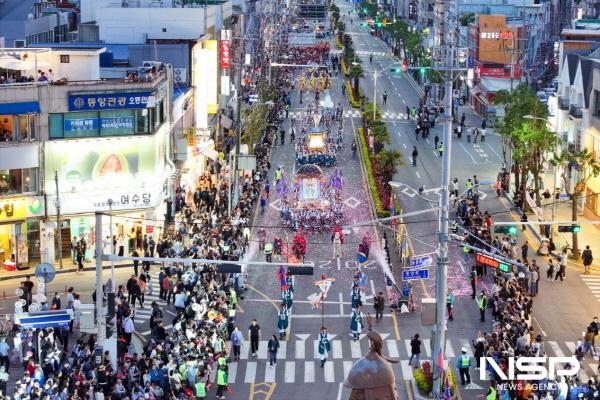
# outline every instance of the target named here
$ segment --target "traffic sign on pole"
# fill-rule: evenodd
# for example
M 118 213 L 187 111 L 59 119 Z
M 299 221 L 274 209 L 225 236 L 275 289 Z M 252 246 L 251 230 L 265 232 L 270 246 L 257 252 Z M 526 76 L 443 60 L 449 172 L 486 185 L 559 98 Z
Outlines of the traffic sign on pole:
M 433 261 L 432 257 L 429 255 L 426 255 L 422 256 L 411 257 L 410 262 L 409 268 L 413 269 L 427 267 L 431 265 Z
M 429 270 L 427 269 L 413 269 L 411 270 L 406 270 L 402 271 L 402 278 L 404 281 L 409 280 L 429 279 Z

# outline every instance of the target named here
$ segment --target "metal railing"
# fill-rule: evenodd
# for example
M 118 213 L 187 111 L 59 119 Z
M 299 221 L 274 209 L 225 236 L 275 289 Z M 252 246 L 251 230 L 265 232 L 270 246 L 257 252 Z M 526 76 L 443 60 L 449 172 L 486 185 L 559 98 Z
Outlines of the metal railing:
M 559 109 L 564 110 L 568 110 L 569 108 L 569 99 L 561 96 L 558 96 L 558 105 Z
M 571 116 L 574 118 L 582 118 L 582 106 L 570 105 L 569 114 Z

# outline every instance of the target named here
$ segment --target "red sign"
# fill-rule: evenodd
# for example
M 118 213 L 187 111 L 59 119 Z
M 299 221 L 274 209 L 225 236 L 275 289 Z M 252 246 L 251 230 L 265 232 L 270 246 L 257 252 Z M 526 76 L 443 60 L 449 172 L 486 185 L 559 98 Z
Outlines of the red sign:
M 496 260 L 480 253 L 476 253 L 476 261 L 484 265 L 487 265 L 493 268 L 497 268 L 499 264 L 500 263 Z
M 153 226 L 146 226 L 146 233 L 149 234 L 153 233 Z
M 223 70 L 224 69 L 230 68 L 231 64 L 231 50 L 230 52 L 231 45 L 231 41 L 229 40 L 221 40 L 220 43 L 220 66 Z

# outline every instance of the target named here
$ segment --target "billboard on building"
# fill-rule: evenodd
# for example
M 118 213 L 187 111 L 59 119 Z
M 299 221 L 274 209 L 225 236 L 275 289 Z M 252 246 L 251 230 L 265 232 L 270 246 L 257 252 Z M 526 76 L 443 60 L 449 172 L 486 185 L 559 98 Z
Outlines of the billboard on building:
M 506 18 L 502 15 L 480 15 L 478 18 L 479 30 L 478 34 L 479 52 L 478 50 L 479 61 L 506 65 L 507 64 L 518 63 L 519 51 L 518 28 L 506 25 Z
M 192 47 L 192 83 L 195 88 L 195 99 L 194 103 L 196 120 L 197 127 L 208 128 L 208 119 L 207 114 L 216 114 L 218 111 L 218 101 L 217 97 L 218 91 L 218 41 L 214 40 L 202 40 Z
M 61 204 L 61 210 L 64 214 L 90 212 L 109 209 L 108 200 L 113 200 L 113 210 L 124 209 L 147 208 L 157 206 L 162 188 L 162 165 L 164 153 L 160 148 L 163 142 L 154 137 L 144 137 L 109 139 L 89 139 L 62 141 L 48 141 L 45 146 L 45 192 L 52 197 L 56 195 L 54 172 L 58 171 L 58 182 Z M 54 201 L 48 201 L 49 213 L 54 213 L 55 209 Z

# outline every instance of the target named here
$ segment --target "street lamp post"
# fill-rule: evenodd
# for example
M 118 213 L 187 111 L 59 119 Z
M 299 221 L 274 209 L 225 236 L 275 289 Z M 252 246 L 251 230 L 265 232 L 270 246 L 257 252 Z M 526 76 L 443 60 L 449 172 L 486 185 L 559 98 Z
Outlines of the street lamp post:
M 397 64 L 400 64 L 400 61 L 397 61 L 390 64 L 384 68 L 379 70 L 374 70 L 373 75 L 374 82 L 374 86 L 373 107 L 373 122 L 376 118 L 377 101 L 376 96 L 377 78 L 387 69 L 388 69 Z
M 554 129 L 555 141 L 556 148 L 558 149 L 558 140 L 557 129 L 555 125 L 546 119 L 540 117 L 536 117 L 532 115 L 524 115 L 522 119 L 531 120 L 537 120 L 545 122 L 546 124 L 550 126 Z M 553 173 L 554 177 L 553 190 L 553 196 L 556 190 L 559 186 L 558 179 L 558 170 L 557 165 L 553 162 Z M 557 208 L 557 200 L 555 197 L 552 202 L 551 220 L 554 221 L 555 219 Z M 554 229 L 552 225 L 550 225 L 550 235 L 552 238 Z

